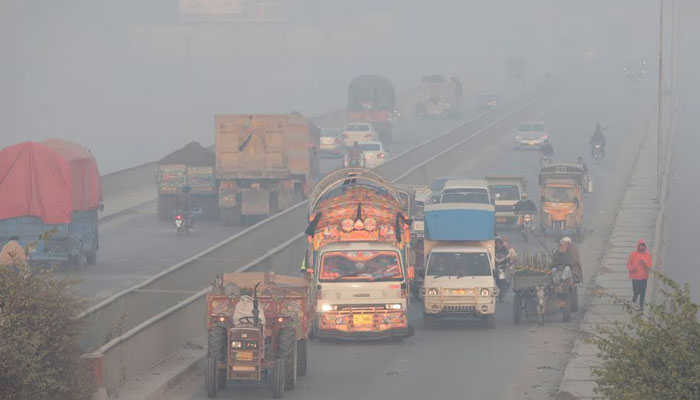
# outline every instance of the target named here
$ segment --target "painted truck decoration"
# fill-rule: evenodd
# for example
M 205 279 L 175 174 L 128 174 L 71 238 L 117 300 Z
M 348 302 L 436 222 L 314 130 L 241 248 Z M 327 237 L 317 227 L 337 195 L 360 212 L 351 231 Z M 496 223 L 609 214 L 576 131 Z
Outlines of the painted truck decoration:
M 398 193 L 389 182 L 375 172 L 361 168 L 346 168 L 331 173 L 319 182 L 310 198 L 310 222 L 306 231 L 309 242 L 309 257 L 314 269 L 317 294 L 314 330 L 317 336 L 357 339 L 390 337 L 400 339 L 411 334 L 413 330 L 408 326 L 407 313 L 412 269 L 406 264 L 410 240 L 410 224 Z

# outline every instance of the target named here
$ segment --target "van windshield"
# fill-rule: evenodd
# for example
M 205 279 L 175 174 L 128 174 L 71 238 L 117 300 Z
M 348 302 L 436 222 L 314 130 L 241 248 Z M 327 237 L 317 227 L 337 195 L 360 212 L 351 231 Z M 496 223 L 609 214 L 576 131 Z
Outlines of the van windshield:
M 444 252 L 430 253 L 426 275 L 435 277 L 444 276 L 490 276 L 492 273 L 490 268 L 488 256 L 486 252 L 472 253 Z
M 491 194 L 494 198 L 498 198 L 498 200 L 520 200 L 520 188 L 516 185 L 491 185 L 489 187 Z
M 571 187 L 545 187 L 544 192 L 544 199 L 546 202 L 563 203 L 572 203 L 576 201 L 575 190 Z
M 399 254 L 394 251 L 376 251 L 363 250 L 359 251 L 330 251 L 323 254 L 319 271 L 319 282 L 366 281 L 376 282 L 381 281 L 403 281 L 403 275 Z
M 469 203 L 490 204 L 487 190 L 483 189 L 478 189 L 447 189 L 443 191 L 440 203 Z

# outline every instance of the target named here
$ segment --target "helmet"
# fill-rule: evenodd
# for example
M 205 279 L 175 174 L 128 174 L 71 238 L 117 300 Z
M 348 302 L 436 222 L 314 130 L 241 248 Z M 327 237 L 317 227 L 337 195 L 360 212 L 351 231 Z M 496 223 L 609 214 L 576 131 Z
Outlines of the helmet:
M 528 195 L 527 197 L 527 193 L 522 193 L 521 198 L 521 199 L 525 200 L 523 199 L 527 199 Z

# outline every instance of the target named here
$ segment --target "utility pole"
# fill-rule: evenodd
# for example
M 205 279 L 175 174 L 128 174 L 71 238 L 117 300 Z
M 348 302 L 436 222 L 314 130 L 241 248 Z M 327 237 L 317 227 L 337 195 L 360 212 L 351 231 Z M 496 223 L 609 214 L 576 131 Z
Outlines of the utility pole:
M 662 162 L 662 150 L 663 110 L 663 54 L 664 32 L 663 15 L 664 17 L 664 0 L 660 0 L 660 8 L 659 19 L 660 23 L 659 32 L 659 47 L 658 70 L 658 101 L 657 142 L 657 202 L 661 203 L 662 183 L 663 179 Z

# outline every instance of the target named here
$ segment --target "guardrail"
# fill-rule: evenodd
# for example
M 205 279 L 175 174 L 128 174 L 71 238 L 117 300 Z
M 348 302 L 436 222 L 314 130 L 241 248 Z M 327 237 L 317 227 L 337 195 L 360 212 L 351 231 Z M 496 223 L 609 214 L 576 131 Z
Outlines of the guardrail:
M 306 200 L 285 211 L 265 220 L 132 288 L 128 289 L 93 307 L 81 316 L 87 323 L 87 335 L 82 344 L 92 349 L 100 344 L 100 337 L 113 326 L 120 322 L 125 332 L 85 357 L 94 361 L 99 385 L 113 391 L 129 376 L 141 373 L 176 350 L 181 344 L 203 332 L 203 303 L 198 303 L 206 291 L 200 290 L 211 282 L 216 274 L 243 264 L 239 271 L 255 268 L 270 269 L 281 264 L 297 264 L 305 249 L 303 234 L 298 233 L 305 227 L 307 219 Z M 514 109 L 495 109 L 482 114 L 489 118 L 476 124 L 477 117 L 433 139 L 435 142 L 427 141 L 387 162 L 389 171 L 379 171 L 394 182 L 407 178 L 407 172 L 438 165 L 446 165 L 441 156 L 453 164 L 464 160 L 454 156 L 456 151 L 488 130 L 510 118 L 518 117 L 530 107 L 542 101 L 551 91 L 541 89 L 505 103 Z M 241 254 L 251 254 L 251 249 L 264 243 L 283 243 L 259 256 L 247 258 Z M 427 147 L 437 154 L 416 165 L 416 155 L 428 150 L 414 150 Z M 452 144 L 441 138 L 447 134 L 453 140 L 470 133 L 477 128 L 476 132 Z M 159 335 L 175 335 L 173 339 L 162 340 Z M 198 308 L 198 314 L 193 317 L 190 310 Z

